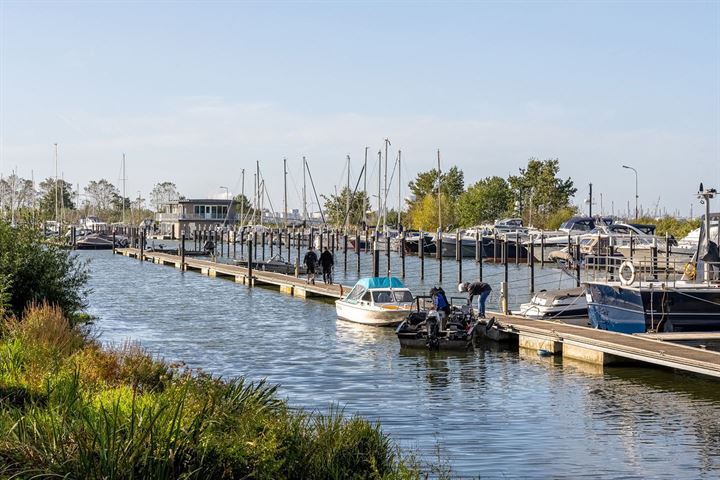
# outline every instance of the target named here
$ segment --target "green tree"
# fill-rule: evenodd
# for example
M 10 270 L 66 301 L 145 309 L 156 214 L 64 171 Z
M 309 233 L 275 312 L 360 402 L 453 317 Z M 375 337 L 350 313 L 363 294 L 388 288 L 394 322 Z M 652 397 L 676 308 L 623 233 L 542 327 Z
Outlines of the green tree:
M 570 177 L 564 180 L 557 177 L 559 170 L 559 159 L 539 160 L 535 158 L 530 158 L 526 168 L 519 169 L 519 175 L 509 177 L 508 182 L 513 193 L 515 202 L 518 210 L 526 224 L 534 224 L 539 227 L 544 227 L 550 215 L 558 210 L 570 206 L 570 200 L 577 191 Z
M 235 213 L 238 218 L 242 215 L 246 218 L 242 219 L 241 218 L 241 222 L 246 220 L 253 214 L 253 209 L 251 203 L 247 197 L 243 194 L 239 194 L 234 197 L 234 203 Z
M 350 201 L 349 223 L 352 225 L 361 225 L 363 218 L 363 205 L 369 206 L 369 199 L 362 190 L 354 193 L 345 186 L 339 194 L 330 196 L 322 195 L 324 202 L 324 208 L 327 222 L 338 227 L 344 225 L 347 212 L 348 198 Z
M 507 181 L 500 177 L 492 176 L 476 182 L 460 195 L 457 205 L 458 222 L 463 226 L 470 226 L 482 223 L 490 223 L 506 215 L 511 208 L 513 196 Z
M 160 211 L 163 205 L 178 200 L 180 196 L 174 183 L 167 181 L 156 183 L 150 194 L 151 205 L 156 211 Z
M 25 308 L 33 303 L 46 302 L 60 307 L 66 315 L 72 316 L 85 306 L 85 287 L 88 277 L 86 265 L 68 250 L 63 250 L 56 246 L 45 243 L 38 230 L 25 226 L 13 228 L 5 222 L 0 222 L 0 283 L 0 292 L 6 303 L 1 307 L 19 318 Z
M 425 172 L 420 172 L 417 176 L 415 180 L 411 181 L 408 185 L 412 193 L 418 200 L 429 194 L 437 195 L 438 177 L 438 169 L 432 169 Z M 453 165 L 447 172 L 440 174 L 440 183 L 442 193 L 453 199 L 457 199 L 461 195 L 464 190 L 464 173 Z
M 56 198 L 60 200 L 57 211 L 61 208 L 73 210 L 75 205 L 72 198 L 73 194 L 73 186 L 68 182 L 58 179 L 56 191 L 56 183 L 54 178 L 47 178 L 39 184 L 41 195 L 39 205 L 42 219 L 54 219 L 56 210 Z

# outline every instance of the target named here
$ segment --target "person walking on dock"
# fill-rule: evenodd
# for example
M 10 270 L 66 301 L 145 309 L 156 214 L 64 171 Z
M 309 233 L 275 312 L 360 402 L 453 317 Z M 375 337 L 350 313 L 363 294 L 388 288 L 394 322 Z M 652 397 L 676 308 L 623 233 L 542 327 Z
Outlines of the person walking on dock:
M 320 256 L 319 262 L 322 268 L 323 279 L 324 283 L 328 284 L 332 284 L 332 270 L 334 263 L 333 255 L 329 251 L 327 247 L 325 247 L 323 252 Z
M 306 283 L 310 283 L 315 284 L 315 271 L 318 260 L 317 254 L 315 252 L 312 245 L 310 245 L 308 250 L 304 257 L 304 263 L 306 267 L 307 273 L 307 278 Z
M 473 297 L 477 296 L 477 309 L 479 318 L 485 318 L 485 305 L 487 298 L 492 290 L 489 284 L 479 281 L 474 282 L 466 282 L 458 284 L 458 292 L 467 292 L 467 299 L 468 305 L 472 305 Z

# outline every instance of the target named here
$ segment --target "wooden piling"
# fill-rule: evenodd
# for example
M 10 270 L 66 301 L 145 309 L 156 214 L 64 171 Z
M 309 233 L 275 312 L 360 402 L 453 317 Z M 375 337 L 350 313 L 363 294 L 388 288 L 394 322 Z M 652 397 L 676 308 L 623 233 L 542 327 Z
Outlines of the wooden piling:
M 440 228 L 437 229 L 436 252 L 436 257 L 438 261 L 439 268 L 438 269 L 438 282 L 442 282 L 443 271 L 442 256 L 442 245 L 443 241 L 442 236 L 442 232 Z
M 419 233 L 418 254 L 420 258 L 420 277 L 422 281 L 425 276 L 425 265 L 424 260 L 425 256 L 424 240 L 424 232 L 421 230 Z
M 406 255 L 406 235 L 404 231 L 401 235 L 400 245 L 401 267 L 401 277 L 405 279 L 406 273 L 406 263 L 405 259 Z

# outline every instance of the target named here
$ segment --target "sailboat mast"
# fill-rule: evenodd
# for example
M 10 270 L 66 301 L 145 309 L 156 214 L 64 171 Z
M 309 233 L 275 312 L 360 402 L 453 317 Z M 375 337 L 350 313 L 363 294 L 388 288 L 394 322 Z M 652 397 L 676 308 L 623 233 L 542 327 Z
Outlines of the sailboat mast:
M 397 224 L 398 232 L 401 227 L 401 216 L 402 204 L 401 187 L 402 183 L 401 178 L 401 150 L 398 150 L 398 203 Z
M 55 221 L 58 222 L 59 218 L 59 192 L 58 187 L 59 189 L 58 180 L 58 143 L 54 143 L 55 159 Z
M 376 223 L 377 227 L 379 227 L 382 213 L 382 186 L 381 182 L 382 180 L 381 176 L 382 166 L 382 152 L 380 149 L 378 152 L 378 215 Z
M 259 165 L 259 161 L 256 160 L 255 188 L 256 210 L 260 209 L 260 180 Z M 262 220 L 262 211 L 258 212 L 255 212 L 259 215 L 254 216 L 254 221 L 255 225 L 258 225 L 258 219 L 261 224 Z
M 438 148 L 437 153 L 438 177 L 438 198 L 437 196 L 438 202 L 438 228 L 442 231 L 441 210 L 441 178 L 440 155 L 440 151 Z
M 288 220 L 287 197 L 287 159 L 285 158 L 283 159 L 284 177 L 284 221 L 286 230 L 288 226 Z
M 350 189 L 350 155 L 347 155 L 347 193 L 346 200 L 345 231 L 346 235 L 348 230 L 349 224 L 350 213 L 351 197 L 352 193 Z
M 388 165 L 388 147 L 391 143 L 387 137 L 385 140 L 385 157 L 384 180 L 384 187 L 383 194 L 384 192 L 383 203 L 383 231 L 386 232 L 387 230 L 387 201 L 388 187 L 387 183 Z
M 123 226 L 125 223 L 125 209 L 126 187 L 126 183 L 125 164 L 126 158 L 125 160 L 125 155 L 123 152 L 122 159 L 122 178 L 123 182 L 122 205 L 122 220 Z
M 362 220 L 364 225 L 368 224 L 367 223 L 367 206 L 366 202 L 367 196 L 367 156 L 369 147 L 366 146 L 365 149 L 364 161 L 363 178 L 364 183 L 363 192 L 363 207 Z
M 303 219 L 306 224 L 308 217 L 307 207 L 306 194 L 306 157 L 304 156 L 302 157 L 303 163 L 303 187 L 302 191 L 303 201 Z
M 244 193 L 245 189 L 245 171 L 244 167 L 241 171 L 241 178 L 242 176 L 241 185 L 241 203 L 240 201 L 241 206 L 240 225 L 242 228 L 244 221 L 244 211 L 245 197 Z

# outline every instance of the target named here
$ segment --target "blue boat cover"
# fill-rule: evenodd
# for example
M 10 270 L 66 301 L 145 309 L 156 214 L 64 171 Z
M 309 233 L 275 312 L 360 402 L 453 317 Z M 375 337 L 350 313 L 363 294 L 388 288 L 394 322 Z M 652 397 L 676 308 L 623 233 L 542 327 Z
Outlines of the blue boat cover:
M 364 286 L 366 289 L 389 288 L 406 288 L 402 281 L 395 277 L 368 277 L 359 279 L 356 285 Z

